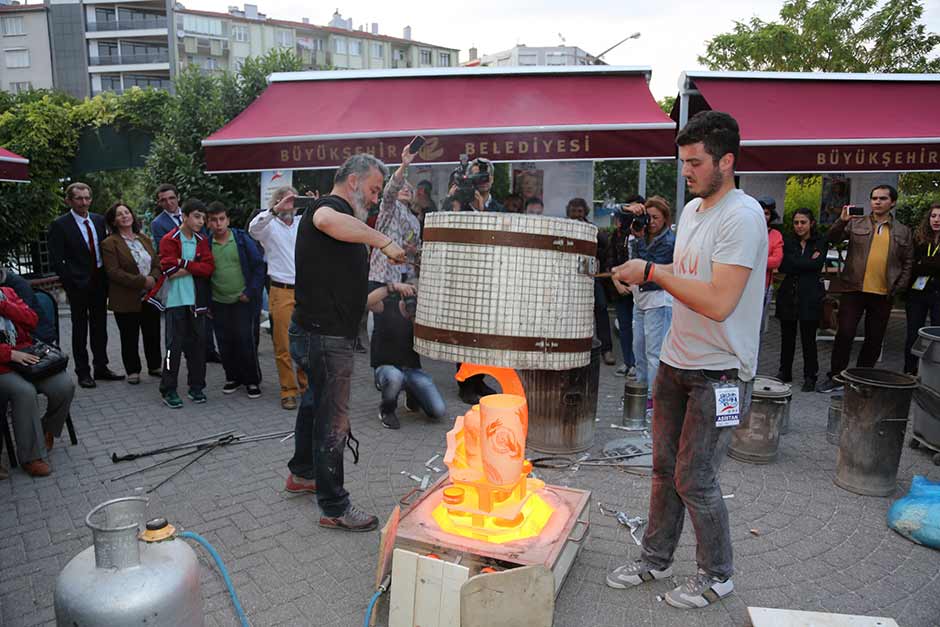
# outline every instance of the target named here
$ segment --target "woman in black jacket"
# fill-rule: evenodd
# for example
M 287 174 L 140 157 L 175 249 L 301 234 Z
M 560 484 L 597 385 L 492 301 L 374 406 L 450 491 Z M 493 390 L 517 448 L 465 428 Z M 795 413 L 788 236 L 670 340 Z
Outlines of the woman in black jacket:
M 940 325 L 940 248 L 940 202 L 934 202 L 929 208 L 915 232 L 912 277 L 912 283 L 907 293 L 907 334 L 905 348 L 905 360 L 904 373 L 917 374 L 918 359 L 911 354 L 911 348 L 916 340 L 919 329 L 925 325 L 929 312 L 931 325 Z
M 827 245 L 824 238 L 816 236 L 815 219 L 811 210 L 802 208 L 795 210 L 793 217 L 794 236 L 785 239 L 783 260 L 778 272 L 786 275 L 777 292 L 775 316 L 780 320 L 782 341 L 778 378 L 786 382 L 792 381 L 792 367 L 795 351 L 797 327 L 800 334 L 803 356 L 804 381 L 802 391 L 814 391 L 818 369 L 816 343 L 816 332 L 821 314 L 825 290 L 821 277 L 821 272 L 826 260 Z

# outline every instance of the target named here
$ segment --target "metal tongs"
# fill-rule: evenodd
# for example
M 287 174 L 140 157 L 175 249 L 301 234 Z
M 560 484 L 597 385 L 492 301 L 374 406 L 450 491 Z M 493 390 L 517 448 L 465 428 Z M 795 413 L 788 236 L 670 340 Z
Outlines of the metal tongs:
M 603 515 L 613 517 L 621 524 L 629 529 L 631 537 L 638 546 L 641 545 L 641 539 L 635 534 L 647 524 L 647 519 L 640 517 L 630 517 L 627 513 L 615 509 L 598 502 L 598 506 L 599 510 Z

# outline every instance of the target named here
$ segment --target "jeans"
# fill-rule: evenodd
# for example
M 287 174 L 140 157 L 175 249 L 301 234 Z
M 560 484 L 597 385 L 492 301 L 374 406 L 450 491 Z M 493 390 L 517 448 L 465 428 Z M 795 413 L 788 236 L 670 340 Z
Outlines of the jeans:
M 806 380 L 815 380 L 818 372 L 818 365 L 816 339 L 816 331 L 818 327 L 818 320 L 780 320 L 781 334 L 780 373 L 784 375 L 786 379 L 792 379 L 792 368 L 795 352 L 797 329 L 799 329 L 803 358 L 803 373 Z
M 656 381 L 660 361 L 659 357 L 664 338 L 671 324 L 672 310 L 671 305 L 643 310 L 639 308 L 634 308 L 633 322 L 634 326 L 633 336 L 634 340 L 633 351 L 637 358 L 637 381 L 648 385 L 648 394 L 652 393 L 652 382 Z
M 115 312 L 114 316 L 120 333 L 122 361 L 125 371 L 128 375 L 140 373 L 142 368 L 138 348 L 140 337 L 143 338 L 144 352 L 148 370 L 156 370 L 160 368 L 161 357 L 160 312 L 152 304 L 144 302 L 141 306 L 141 312 Z
M 830 377 L 840 374 L 849 364 L 852 345 L 857 327 L 864 313 L 865 319 L 864 331 L 865 337 L 857 362 L 857 367 L 873 367 L 879 357 L 891 310 L 891 300 L 887 296 L 861 292 L 842 293 L 839 301 L 838 322 L 838 330 L 832 348 Z
M 295 452 L 288 464 L 291 473 L 299 477 L 316 480 L 318 503 L 325 517 L 340 517 L 349 506 L 349 494 L 344 488 L 344 449 L 351 434 L 348 411 L 354 356 L 354 338 L 321 335 L 307 331 L 292 321 L 289 328 L 290 352 L 297 365 L 306 373 L 309 384 L 302 396 L 295 425 Z
M 906 308 L 907 320 L 907 329 L 905 347 L 905 362 L 904 371 L 910 373 L 917 371 L 918 359 L 910 351 L 917 339 L 919 329 L 926 326 L 927 317 L 929 312 L 931 325 L 940 325 L 940 293 L 936 292 L 924 293 L 919 293 L 915 290 L 909 290 Z
M 212 306 L 213 317 L 212 322 L 221 357 L 226 380 L 245 385 L 258 385 L 262 379 L 258 360 L 256 335 L 258 331 L 256 304 L 249 302 L 238 302 L 227 304 L 213 301 Z
M 620 341 L 624 365 L 628 368 L 636 365 L 636 361 L 634 348 L 633 313 L 635 308 L 632 296 L 626 295 L 620 298 L 615 304 L 620 334 Z
M 166 349 L 160 386 L 160 392 L 164 394 L 171 391 L 176 391 L 178 383 L 178 374 L 182 355 L 186 355 L 187 371 L 187 381 L 190 391 L 202 391 L 205 387 L 207 322 L 205 313 L 196 314 L 191 306 L 169 307 L 165 312 L 165 337 Z
M 696 539 L 696 559 L 699 568 L 712 577 L 724 579 L 733 575 L 733 557 L 728 516 L 718 480 L 718 471 L 731 440 L 732 427 L 716 428 L 716 405 L 713 384 L 725 376 L 729 382 L 738 384 L 741 414 L 747 412 L 750 406 L 752 383 L 738 381 L 736 370 L 721 371 L 681 370 L 664 363 L 660 366 L 654 388 L 653 403 L 653 472 L 648 526 L 643 539 L 641 556 L 659 570 L 669 567 L 682 531 L 686 509 L 694 527 Z
M 436 420 L 442 419 L 446 412 L 446 405 L 441 395 L 430 376 L 420 368 L 400 368 L 390 365 L 382 365 L 375 369 L 375 383 L 382 396 L 381 405 L 381 412 L 386 413 L 394 411 L 397 407 L 399 393 L 404 387 L 407 395 L 418 403 L 422 411 L 430 417 Z
M 0 402 L 5 413 L 7 401 L 12 405 L 12 420 L 18 456 L 21 464 L 46 457 L 44 432 L 49 432 L 58 438 L 69 414 L 71 404 L 74 394 L 74 385 L 67 372 L 63 371 L 44 379 L 33 382 L 28 381 L 16 372 L 0 374 Z M 40 418 L 39 393 L 47 396 L 46 413 Z
M 599 279 L 594 279 L 594 306 L 595 328 L 595 334 L 597 338 L 601 343 L 601 349 L 602 353 L 607 352 L 612 350 L 612 339 L 608 309 L 607 300 Z

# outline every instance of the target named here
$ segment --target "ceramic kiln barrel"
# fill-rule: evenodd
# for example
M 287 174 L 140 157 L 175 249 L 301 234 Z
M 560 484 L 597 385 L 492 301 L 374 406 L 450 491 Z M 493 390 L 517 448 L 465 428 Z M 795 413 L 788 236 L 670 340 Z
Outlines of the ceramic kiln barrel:
M 434 359 L 532 370 L 567 370 L 586 366 L 590 361 L 593 331 L 594 280 L 597 228 L 587 223 L 567 219 L 517 214 L 462 212 L 440 212 L 427 215 L 424 229 L 418 304 L 414 328 L 416 352 Z

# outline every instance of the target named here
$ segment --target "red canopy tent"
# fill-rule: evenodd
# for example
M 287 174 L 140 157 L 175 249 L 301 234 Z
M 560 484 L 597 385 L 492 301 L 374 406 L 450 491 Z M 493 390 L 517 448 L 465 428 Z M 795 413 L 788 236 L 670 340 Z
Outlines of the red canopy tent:
M 0 146 L 0 182 L 13 182 L 22 183 L 29 182 L 29 175 L 28 168 L 29 160 Z
M 418 134 L 428 138 L 420 156 L 426 163 L 456 163 L 461 155 L 486 157 L 494 161 L 519 161 L 674 158 L 674 124 L 661 110 L 647 88 L 650 69 L 604 66 L 569 67 L 445 68 L 409 70 L 298 72 L 271 75 L 268 88 L 236 118 L 203 141 L 209 173 L 269 170 L 335 168 L 353 153 L 368 152 L 390 163 L 396 162 L 404 145 Z
M 693 113 L 709 109 L 725 111 L 737 118 L 741 131 L 741 150 L 736 170 L 739 174 L 760 173 L 840 173 L 933 171 L 940 170 L 940 116 L 936 111 L 936 103 L 940 101 L 940 74 L 860 74 L 748 72 L 703 72 L 683 72 L 679 80 L 680 93 L 671 115 L 682 128 Z M 680 180 L 676 189 L 684 191 L 684 182 Z

